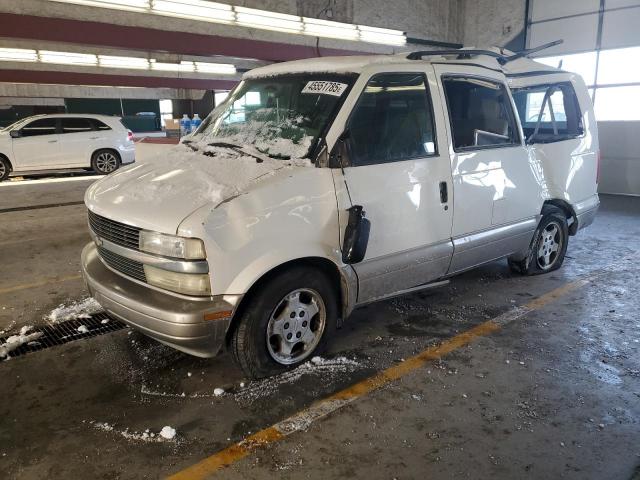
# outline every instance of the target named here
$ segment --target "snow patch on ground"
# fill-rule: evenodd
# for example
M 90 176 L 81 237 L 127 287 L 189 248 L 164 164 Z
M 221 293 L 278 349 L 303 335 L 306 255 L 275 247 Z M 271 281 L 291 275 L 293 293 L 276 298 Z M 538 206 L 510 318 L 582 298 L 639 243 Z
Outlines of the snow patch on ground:
M 233 397 L 241 404 L 249 404 L 256 400 L 276 393 L 283 385 L 296 383 L 303 375 L 314 375 L 322 377 L 323 383 L 327 383 L 339 375 L 354 371 L 362 365 L 358 362 L 344 357 L 339 357 L 326 359 L 315 355 L 310 362 L 305 363 L 294 369 L 278 375 L 261 380 L 249 383 L 246 387 L 239 390 Z
M 49 313 L 44 319 L 51 323 L 59 323 L 65 321 L 76 319 L 89 318 L 91 314 L 94 314 L 103 310 L 99 303 L 90 297 L 80 301 L 73 302 L 67 305 L 61 304 Z
M 106 432 L 115 433 L 130 441 L 134 441 L 151 443 L 176 442 L 176 430 L 170 426 L 164 426 L 158 433 L 152 432 L 149 428 L 141 432 L 137 431 L 131 431 L 127 428 L 123 430 L 116 429 L 114 425 L 104 422 L 95 422 L 91 421 L 90 423 L 97 429 Z
M 0 358 L 7 357 L 9 353 L 16 349 L 22 345 L 33 341 L 42 336 L 44 334 L 41 332 L 36 332 L 29 334 L 29 331 L 34 327 L 30 326 L 23 326 L 18 334 L 12 335 L 6 339 L 5 343 L 0 345 Z

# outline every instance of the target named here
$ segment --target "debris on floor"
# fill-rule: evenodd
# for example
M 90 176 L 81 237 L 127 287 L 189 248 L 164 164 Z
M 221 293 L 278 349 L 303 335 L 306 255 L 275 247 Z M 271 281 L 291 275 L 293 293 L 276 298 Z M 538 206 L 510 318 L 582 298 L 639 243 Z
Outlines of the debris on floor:
M 28 332 L 32 330 L 33 326 L 23 326 L 18 334 L 10 336 L 6 340 L 4 344 L 0 345 L 0 358 L 8 356 L 10 352 L 23 345 L 32 341 L 34 341 L 44 334 L 41 332 L 36 332 L 29 334 Z

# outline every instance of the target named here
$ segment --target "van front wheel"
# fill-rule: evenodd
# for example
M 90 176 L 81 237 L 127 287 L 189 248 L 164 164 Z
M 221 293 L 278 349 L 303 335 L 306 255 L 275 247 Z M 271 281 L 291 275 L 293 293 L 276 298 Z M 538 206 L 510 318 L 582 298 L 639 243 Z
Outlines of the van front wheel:
M 568 228 L 565 213 L 554 207 L 545 207 L 542 218 L 536 231 L 530 248 L 527 257 L 521 260 L 508 259 L 509 265 L 512 271 L 527 275 L 533 275 L 545 273 L 556 270 L 561 267 L 564 260 L 568 244 Z
M 318 270 L 306 267 L 295 267 L 269 280 L 249 299 L 231 339 L 231 349 L 236 360 L 246 375 L 252 378 L 260 378 L 276 374 L 298 365 L 321 352 L 336 327 L 338 309 L 335 288 L 325 274 Z

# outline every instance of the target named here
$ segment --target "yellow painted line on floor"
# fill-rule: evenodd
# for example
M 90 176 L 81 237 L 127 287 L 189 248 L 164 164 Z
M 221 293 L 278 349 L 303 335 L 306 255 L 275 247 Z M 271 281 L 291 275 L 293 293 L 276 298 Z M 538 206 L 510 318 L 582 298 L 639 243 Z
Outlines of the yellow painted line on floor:
M 169 477 L 170 480 L 194 480 L 207 478 L 223 468 L 240 460 L 259 448 L 281 440 L 294 432 L 306 430 L 313 422 L 330 414 L 361 397 L 415 371 L 428 363 L 442 358 L 451 352 L 499 330 L 505 325 L 547 305 L 567 294 L 587 284 L 600 275 L 611 270 L 605 269 L 600 272 L 564 285 L 533 300 L 522 306 L 516 307 L 501 315 L 474 327 L 420 353 L 313 404 L 309 407 L 278 423 L 256 433 L 239 442 L 228 447 Z
M 0 288 L 0 294 L 5 294 L 27 289 L 35 288 L 45 286 L 51 284 L 60 283 L 68 281 L 81 279 L 83 275 L 77 274 L 73 275 L 51 278 L 36 282 L 26 284 L 22 284 L 9 287 Z

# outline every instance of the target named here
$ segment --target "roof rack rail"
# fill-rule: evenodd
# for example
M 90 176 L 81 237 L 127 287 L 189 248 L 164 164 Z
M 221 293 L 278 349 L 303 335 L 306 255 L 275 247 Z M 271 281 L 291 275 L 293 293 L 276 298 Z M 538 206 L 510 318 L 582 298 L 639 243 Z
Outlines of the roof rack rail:
M 496 59 L 500 65 L 504 65 L 509 62 L 529 55 L 537 52 L 564 43 L 561 39 L 539 46 L 521 51 L 509 56 L 491 50 L 475 49 L 454 49 L 410 52 L 406 58 L 410 60 L 421 60 L 423 57 L 432 56 L 457 55 L 456 59 L 468 59 L 474 56 L 488 56 Z
M 493 51 L 476 49 L 448 49 L 446 50 L 441 50 L 419 51 L 411 52 L 406 58 L 410 60 L 419 60 L 427 56 L 433 56 L 456 55 L 458 59 L 470 58 L 472 56 L 484 55 L 496 58 L 504 58 L 503 55 Z

